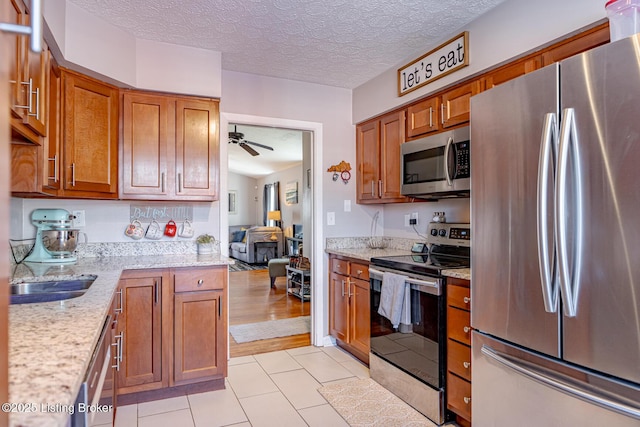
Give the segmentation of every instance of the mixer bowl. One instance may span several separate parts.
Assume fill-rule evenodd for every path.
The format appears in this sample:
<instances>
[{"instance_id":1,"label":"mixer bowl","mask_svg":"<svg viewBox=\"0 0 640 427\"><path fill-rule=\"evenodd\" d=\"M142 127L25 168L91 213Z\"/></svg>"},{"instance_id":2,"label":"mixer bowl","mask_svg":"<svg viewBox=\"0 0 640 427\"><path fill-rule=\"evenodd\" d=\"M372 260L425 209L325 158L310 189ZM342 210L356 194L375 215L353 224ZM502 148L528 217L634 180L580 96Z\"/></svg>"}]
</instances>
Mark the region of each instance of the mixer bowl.
<instances>
[{"instance_id":1,"label":"mixer bowl","mask_svg":"<svg viewBox=\"0 0 640 427\"><path fill-rule=\"evenodd\" d=\"M42 230L42 242L45 249L55 256L70 256L76 248L78 243L79 236L81 232L76 229L59 229L55 230Z\"/></svg>"}]
</instances>

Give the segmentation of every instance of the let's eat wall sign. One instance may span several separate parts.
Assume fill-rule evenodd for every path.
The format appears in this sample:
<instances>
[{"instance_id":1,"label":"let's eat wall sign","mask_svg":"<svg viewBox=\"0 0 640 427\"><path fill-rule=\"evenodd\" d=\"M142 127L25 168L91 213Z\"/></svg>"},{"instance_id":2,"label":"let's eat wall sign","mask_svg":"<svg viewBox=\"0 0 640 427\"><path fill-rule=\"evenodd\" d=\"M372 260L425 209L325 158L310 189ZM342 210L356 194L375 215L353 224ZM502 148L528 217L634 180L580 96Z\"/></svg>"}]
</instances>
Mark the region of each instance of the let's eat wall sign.
<instances>
[{"instance_id":1,"label":"let's eat wall sign","mask_svg":"<svg viewBox=\"0 0 640 427\"><path fill-rule=\"evenodd\" d=\"M459 69L469 65L468 52L468 33L466 31L417 59L398 69L398 96L402 96L408 93L447 75Z\"/></svg>"}]
</instances>

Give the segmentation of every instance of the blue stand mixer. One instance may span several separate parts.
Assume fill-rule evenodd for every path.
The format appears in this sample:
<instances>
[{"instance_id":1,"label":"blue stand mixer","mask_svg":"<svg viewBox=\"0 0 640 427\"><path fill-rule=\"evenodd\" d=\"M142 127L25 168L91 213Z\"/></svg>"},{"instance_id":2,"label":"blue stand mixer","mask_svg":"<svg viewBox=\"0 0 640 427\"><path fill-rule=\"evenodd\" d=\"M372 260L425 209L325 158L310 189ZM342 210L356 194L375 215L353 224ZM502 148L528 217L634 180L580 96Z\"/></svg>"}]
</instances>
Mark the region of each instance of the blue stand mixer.
<instances>
[{"instance_id":1,"label":"blue stand mixer","mask_svg":"<svg viewBox=\"0 0 640 427\"><path fill-rule=\"evenodd\" d=\"M29 255L25 258L25 262L42 263L73 263L78 260L74 253L77 245L80 231L72 228L74 216L64 209L35 209L31 215L31 222L37 229L34 246Z\"/></svg>"}]
</instances>

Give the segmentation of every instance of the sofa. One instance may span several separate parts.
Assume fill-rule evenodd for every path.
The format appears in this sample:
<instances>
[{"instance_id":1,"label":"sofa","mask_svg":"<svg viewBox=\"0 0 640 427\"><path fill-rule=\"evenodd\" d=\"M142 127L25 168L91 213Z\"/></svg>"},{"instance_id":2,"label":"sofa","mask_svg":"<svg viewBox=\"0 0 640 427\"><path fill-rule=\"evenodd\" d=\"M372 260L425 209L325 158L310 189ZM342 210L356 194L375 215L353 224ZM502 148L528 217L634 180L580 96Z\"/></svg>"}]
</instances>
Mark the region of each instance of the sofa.
<instances>
[{"instance_id":1,"label":"sofa","mask_svg":"<svg viewBox=\"0 0 640 427\"><path fill-rule=\"evenodd\" d=\"M273 227L250 225L229 226L229 253L230 257L250 264L261 263L265 263L270 259L282 257L284 252L284 239L282 230L278 227Z\"/></svg>"}]
</instances>

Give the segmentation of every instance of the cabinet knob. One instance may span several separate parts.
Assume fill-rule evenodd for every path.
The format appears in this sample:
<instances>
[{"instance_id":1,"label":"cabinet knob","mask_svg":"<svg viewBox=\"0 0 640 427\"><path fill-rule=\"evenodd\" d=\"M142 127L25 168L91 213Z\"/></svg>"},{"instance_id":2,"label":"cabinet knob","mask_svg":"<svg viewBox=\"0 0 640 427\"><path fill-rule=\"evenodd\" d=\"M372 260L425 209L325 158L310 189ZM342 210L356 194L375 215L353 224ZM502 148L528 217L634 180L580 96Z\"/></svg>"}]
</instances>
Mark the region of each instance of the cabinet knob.
<instances>
[{"instance_id":1,"label":"cabinet knob","mask_svg":"<svg viewBox=\"0 0 640 427\"><path fill-rule=\"evenodd\" d=\"M470 297L466 297L466 295L463 299L463 300L465 304L469 304L471 301Z\"/></svg>"},{"instance_id":2,"label":"cabinet knob","mask_svg":"<svg viewBox=\"0 0 640 427\"><path fill-rule=\"evenodd\" d=\"M470 332L471 328L468 326L464 326L463 331L464 329L465 334Z\"/></svg>"},{"instance_id":3,"label":"cabinet knob","mask_svg":"<svg viewBox=\"0 0 640 427\"><path fill-rule=\"evenodd\" d=\"M359 276L363 274L363 270L357 270L357 275Z\"/></svg>"},{"instance_id":4,"label":"cabinet knob","mask_svg":"<svg viewBox=\"0 0 640 427\"><path fill-rule=\"evenodd\" d=\"M202 286L203 282L204 283L203 279L199 279L197 283L198 287Z\"/></svg>"},{"instance_id":5,"label":"cabinet knob","mask_svg":"<svg viewBox=\"0 0 640 427\"><path fill-rule=\"evenodd\" d=\"M463 397L463 399L465 403L466 404L468 405L470 403L471 399L470 397L465 397L467 396Z\"/></svg>"},{"instance_id":6,"label":"cabinet knob","mask_svg":"<svg viewBox=\"0 0 640 427\"><path fill-rule=\"evenodd\" d=\"M467 361L463 362L463 364L464 368L469 369L470 365L471 365L470 362L465 362Z\"/></svg>"}]
</instances>

